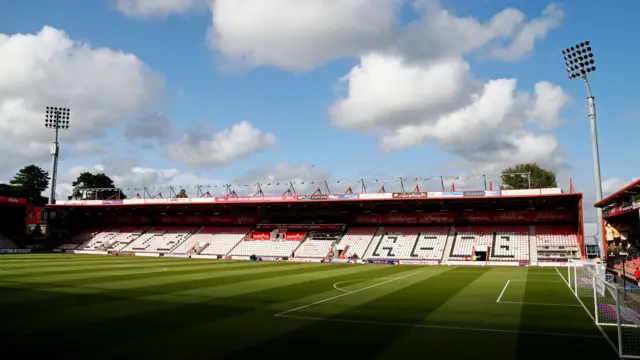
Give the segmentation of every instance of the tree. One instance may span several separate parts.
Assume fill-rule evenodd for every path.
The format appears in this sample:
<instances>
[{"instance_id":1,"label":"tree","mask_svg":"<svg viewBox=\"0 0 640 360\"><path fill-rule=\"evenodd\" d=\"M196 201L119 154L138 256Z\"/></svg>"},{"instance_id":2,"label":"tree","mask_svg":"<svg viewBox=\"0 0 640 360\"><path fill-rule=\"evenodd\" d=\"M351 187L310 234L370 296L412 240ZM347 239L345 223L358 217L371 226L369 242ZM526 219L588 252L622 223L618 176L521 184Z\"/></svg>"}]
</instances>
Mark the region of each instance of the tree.
<instances>
[{"instance_id":1,"label":"tree","mask_svg":"<svg viewBox=\"0 0 640 360\"><path fill-rule=\"evenodd\" d=\"M41 194L48 188L50 179L48 172L35 165L28 165L18 171L18 172L10 182L10 184L14 189L16 195L20 195L22 197L26 197L28 202L33 203L41 203L43 198ZM11 190L5 187L4 186L2 190Z\"/></svg>"},{"instance_id":2,"label":"tree","mask_svg":"<svg viewBox=\"0 0 640 360\"><path fill-rule=\"evenodd\" d=\"M511 175L509 174L530 173L531 187L535 189L540 188L551 188L557 186L556 174L553 171L542 168L537 163L527 163L523 164L518 164L512 167L502 170L502 189L524 189L529 188L529 177L525 175L524 176L516 175Z\"/></svg>"},{"instance_id":3,"label":"tree","mask_svg":"<svg viewBox=\"0 0 640 360\"><path fill-rule=\"evenodd\" d=\"M179 193L176 196L176 198L188 198L188 196L185 189L181 189Z\"/></svg>"},{"instance_id":4,"label":"tree","mask_svg":"<svg viewBox=\"0 0 640 360\"><path fill-rule=\"evenodd\" d=\"M73 198L83 200L90 200L94 199L98 200L115 199L113 198L123 199L127 198L121 190L116 188L112 179L103 173L99 173L95 174L87 172L82 172L72 184L73 188Z\"/></svg>"}]
</instances>

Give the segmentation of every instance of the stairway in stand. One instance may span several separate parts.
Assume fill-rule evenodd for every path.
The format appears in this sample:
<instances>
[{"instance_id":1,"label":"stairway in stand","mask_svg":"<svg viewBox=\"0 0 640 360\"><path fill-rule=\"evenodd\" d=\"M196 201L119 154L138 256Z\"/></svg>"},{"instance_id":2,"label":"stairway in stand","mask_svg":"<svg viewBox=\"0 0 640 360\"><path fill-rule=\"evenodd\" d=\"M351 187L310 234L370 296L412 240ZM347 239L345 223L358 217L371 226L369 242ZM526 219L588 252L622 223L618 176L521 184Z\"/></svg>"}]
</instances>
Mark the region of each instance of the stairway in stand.
<instances>
[{"instance_id":1,"label":"stairway in stand","mask_svg":"<svg viewBox=\"0 0 640 360\"><path fill-rule=\"evenodd\" d=\"M538 257L537 238L535 225L531 225L529 228L529 234L530 256L530 265L535 266L537 266L538 262Z\"/></svg>"},{"instance_id":2,"label":"stairway in stand","mask_svg":"<svg viewBox=\"0 0 640 360\"><path fill-rule=\"evenodd\" d=\"M441 263L442 265L446 265L448 261L455 239L456 230L455 226L451 226L449 229L449 233L447 239L447 243L446 243L442 259L441 258Z\"/></svg>"}]
</instances>

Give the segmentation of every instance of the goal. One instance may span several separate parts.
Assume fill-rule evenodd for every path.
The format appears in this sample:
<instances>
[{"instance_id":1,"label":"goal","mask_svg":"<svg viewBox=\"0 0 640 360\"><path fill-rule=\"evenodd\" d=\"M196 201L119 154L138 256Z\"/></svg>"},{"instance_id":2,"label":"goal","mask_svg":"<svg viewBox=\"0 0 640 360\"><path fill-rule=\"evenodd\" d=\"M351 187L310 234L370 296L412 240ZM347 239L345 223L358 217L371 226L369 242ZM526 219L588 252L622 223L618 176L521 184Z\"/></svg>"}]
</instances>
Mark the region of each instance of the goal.
<instances>
[{"instance_id":1,"label":"goal","mask_svg":"<svg viewBox=\"0 0 640 360\"><path fill-rule=\"evenodd\" d=\"M599 264L592 260L570 260L565 271L558 270L571 290L613 348L617 351L621 358L634 359L640 359L640 296L633 294L626 294L624 289L614 282L615 278L612 274L607 274L605 264Z\"/></svg>"}]
</instances>

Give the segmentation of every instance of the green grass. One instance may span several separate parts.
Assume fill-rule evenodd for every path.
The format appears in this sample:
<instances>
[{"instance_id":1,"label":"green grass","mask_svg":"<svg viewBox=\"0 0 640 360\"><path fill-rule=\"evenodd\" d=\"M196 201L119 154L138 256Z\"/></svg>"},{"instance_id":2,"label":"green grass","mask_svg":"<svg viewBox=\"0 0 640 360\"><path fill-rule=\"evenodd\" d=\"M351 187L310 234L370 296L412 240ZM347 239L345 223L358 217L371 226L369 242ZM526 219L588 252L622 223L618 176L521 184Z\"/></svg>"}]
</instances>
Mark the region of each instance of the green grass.
<instances>
[{"instance_id":1,"label":"green grass","mask_svg":"<svg viewBox=\"0 0 640 360\"><path fill-rule=\"evenodd\" d=\"M379 265L340 265L285 263L261 263L51 254L29 254L0 256L0 338L3 345L2 353L22 358L109 359L241 359L265 357L306 359L349 356L361 359L415 357L437 359L563 359L582 358L615 359L615 354L555 270L538 268L414 267ZM508 280L509 284L497 302Z\"/></svg>"}]
</instances>

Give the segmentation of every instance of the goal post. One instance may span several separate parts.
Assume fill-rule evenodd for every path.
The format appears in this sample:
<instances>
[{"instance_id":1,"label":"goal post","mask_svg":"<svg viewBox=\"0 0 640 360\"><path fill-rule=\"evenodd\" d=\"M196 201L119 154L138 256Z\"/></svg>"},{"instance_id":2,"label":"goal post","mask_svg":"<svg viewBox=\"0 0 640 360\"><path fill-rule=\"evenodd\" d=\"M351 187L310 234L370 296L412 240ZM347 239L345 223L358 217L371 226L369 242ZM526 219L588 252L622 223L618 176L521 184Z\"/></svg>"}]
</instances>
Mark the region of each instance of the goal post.
<instances>
[{"instance_id":1,"label":"goal post","mask_svg":"<svg viewBox=\"0 0 640 360\"><path fill-rule=\"evenodd\" d=\"M606 274L606 268L604 264L599 264L594 261L586 260L572 260L567 265L567 285L587 311L607 340L622 359L640 359L640 297L623 297L623 289L613 281L613 277Z\"/></svg>"}]
</instances>

